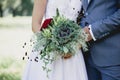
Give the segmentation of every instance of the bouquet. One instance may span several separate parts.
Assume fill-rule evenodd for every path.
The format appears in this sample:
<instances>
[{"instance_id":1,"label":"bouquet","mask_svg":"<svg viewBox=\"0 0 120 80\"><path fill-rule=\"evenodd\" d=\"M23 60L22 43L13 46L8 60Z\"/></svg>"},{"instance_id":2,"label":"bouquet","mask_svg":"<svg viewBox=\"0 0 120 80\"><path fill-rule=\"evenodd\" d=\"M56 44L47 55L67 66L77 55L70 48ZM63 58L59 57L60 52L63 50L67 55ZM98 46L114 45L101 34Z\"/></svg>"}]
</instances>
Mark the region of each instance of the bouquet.
<instances>
[{"instance_id":1,"label":"bouquet","mask_svg":"<svg viewBox=\"0 0 120 80\"><path fill-rule=\"evenodd\" d=\"M75 55L77 50L79 50L82 46L83 50L87 50L87 46L85 41L87 37L87 36L83 30L78 24L73 21L66 18L62 15L60 15L58 9L56 11L56 16L55 16L52 18L46 20L46 22L44 22L40 31L36 33L35 32L34 43L34 51L38 51L40 56L40 59L46 64L42 68L48 72L51 70L46 67L46 66L56 60L58 56L59 56L64 59L69 58Z\"/></svg>"}]
</instances>

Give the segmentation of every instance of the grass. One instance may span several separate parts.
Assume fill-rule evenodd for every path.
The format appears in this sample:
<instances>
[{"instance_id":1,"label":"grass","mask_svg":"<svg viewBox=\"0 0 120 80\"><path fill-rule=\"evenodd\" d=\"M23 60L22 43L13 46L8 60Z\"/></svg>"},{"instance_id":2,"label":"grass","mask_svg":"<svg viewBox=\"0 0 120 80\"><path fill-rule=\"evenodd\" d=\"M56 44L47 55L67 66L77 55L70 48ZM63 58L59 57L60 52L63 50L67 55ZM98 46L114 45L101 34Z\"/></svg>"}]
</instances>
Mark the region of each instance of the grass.
<instances>
[{"instance_id":1,"label":"grass","mask_svg":"<svg viewBox=\"0 0 120 80\"><path fill-rule=\"evenodd\" d=\"M19 28L17 27L21 28L26 27L28 26L29 27L31 26L31 17L3 17L5 18L0 18L0 28ZM26 25L27 25L27 26L26 26Z\"/></svg>"},{"instance_id":2,"label":"grass","mask_svg":"<svg viewBox=\"0 0 120 80\"><path fill-rule=\"evenodd\" d=\"M4 57L0 58L0 80L21 80L21 77L23 72L22 72L25 62L23 61L18 61L14 58L10 57Z\"/></svg>"},{"instance_id":3,"label":"grass","mask_svg":"<svg viewBox=\"0 0 120 80\"><path fill-rule=\"evenodd\" d=\"M31 17L14 17L16 18L8 17L10 18L6 17L8 18L0 18L0 80L21 80L21 78L25 65L25 61L22 61L22 56L24 56L24 52L25 52L22 47L24 43L25 42L29 40L32 34L31 29Z\"/></svg>"}]
</instances>

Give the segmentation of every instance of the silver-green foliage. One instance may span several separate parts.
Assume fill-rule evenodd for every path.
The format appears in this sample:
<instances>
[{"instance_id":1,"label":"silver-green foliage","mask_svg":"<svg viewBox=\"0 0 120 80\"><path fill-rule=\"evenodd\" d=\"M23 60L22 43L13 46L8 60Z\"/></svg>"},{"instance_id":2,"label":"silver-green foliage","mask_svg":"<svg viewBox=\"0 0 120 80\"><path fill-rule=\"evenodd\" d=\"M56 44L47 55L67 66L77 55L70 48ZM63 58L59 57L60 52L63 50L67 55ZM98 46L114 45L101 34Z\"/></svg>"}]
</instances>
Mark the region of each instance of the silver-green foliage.
<instances>
[{"instance_id":1,"label":"silver-green foliage","mask_svg":"<svg viewBox=\"0 0 120 80\"><path fill-rule=\"evenodd\" d=\"M35 34L36 37L35 40L34 50L36 51L40 51L40 55L42 60L44 61L45 65L45 66L50 63L56 59L56 56L64 56L65 54L69 54L74 55L78 50L80 45L84 50L87 50L87 46L85 41L87 36L84 32L82 28L76 23L73 21L66 18L62 15L62 16L60 15L58 10L57 9L57 14L53 19L50 25L45 29L44 29L41 31ZM43 68L46 69L46 67ZM49 73L49 68L48 71Z\"/></svg>"}]
</instances>

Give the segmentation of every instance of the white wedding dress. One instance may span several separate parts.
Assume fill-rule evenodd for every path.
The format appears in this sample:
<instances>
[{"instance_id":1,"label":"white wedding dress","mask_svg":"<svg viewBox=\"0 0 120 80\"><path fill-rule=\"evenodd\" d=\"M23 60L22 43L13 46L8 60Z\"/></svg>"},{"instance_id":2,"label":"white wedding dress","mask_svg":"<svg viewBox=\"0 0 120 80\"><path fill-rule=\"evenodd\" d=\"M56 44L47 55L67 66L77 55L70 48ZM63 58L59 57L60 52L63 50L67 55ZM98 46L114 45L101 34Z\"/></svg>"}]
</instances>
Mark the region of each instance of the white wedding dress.
<instances>
[{"instance_id":1,"label":"white wedding dress","mask_svg":"<svg viewBox=\"0 0 120 80\"><path fill-rule=\"evenodd\" d=\"M51 72L49 74L49 78L46 77L46 75L47 75L45 71L44 72L42 67L43 63L40 59L38 62L32 61L28 61L27 65L25 69L25 71L23 75L22 80L88 80L87 73L86 74L86 69L83 57L81 50L80 50L78 51L77 51L76 55L68 59L62 59L61 57L55 61L51 64L50 63L49 67L51 70ZM76 21L76 19L78 15L78 11L82 10L81 9L81 5L82 5L80 1L81 0L48 0L48 2L45 15L44 17L45 19L50 18L56 15L56 8L58 8L61 15L62 13L65 17L70 19ZM36 59L34 58L40 54L37 52L35 52L30 55L30 59Z\"/></svg>"}]
</instances>

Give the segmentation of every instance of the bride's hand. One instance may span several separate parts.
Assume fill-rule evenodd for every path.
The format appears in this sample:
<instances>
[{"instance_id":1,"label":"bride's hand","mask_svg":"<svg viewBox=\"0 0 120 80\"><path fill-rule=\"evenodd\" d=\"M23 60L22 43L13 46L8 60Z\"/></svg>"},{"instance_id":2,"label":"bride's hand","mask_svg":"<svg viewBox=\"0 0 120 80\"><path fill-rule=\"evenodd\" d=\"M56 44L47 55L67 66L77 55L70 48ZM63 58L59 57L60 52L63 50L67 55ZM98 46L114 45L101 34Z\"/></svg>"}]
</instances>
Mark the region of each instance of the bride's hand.
<instances>
[{"instance_id":1,"label":"bride's hand","mask_svg":"<svg viewBox=\"0 0 120 80\"><path fill-rule=\"evenodd\" d=\"M71 54L67 54L61 57L64 59L68 59L72 57L72 55Z\"/></svg>"}]
</instances>

